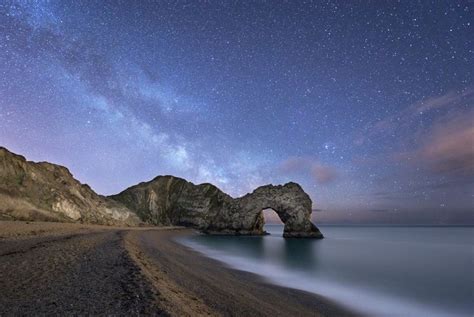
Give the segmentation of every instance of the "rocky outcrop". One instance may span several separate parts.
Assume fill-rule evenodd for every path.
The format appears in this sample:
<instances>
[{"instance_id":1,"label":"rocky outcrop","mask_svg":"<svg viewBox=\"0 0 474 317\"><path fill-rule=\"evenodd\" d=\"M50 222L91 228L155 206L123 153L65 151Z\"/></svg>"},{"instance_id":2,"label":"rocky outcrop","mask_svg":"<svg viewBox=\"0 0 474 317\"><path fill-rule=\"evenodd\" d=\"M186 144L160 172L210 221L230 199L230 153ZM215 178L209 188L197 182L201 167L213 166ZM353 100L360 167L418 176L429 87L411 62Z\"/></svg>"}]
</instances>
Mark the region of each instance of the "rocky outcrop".
<instances>
[{"instance_id":1,"label":"rocky outcrop","mask_svg":"<svg viewBox=\"0 0 474 317\"><path fill-rule=\"evenodd\" d=\"M142 222L135 214L123 205L113 200L95 193L88 185L84 185L74 178L70 171L65 167L45 162L38 163L27 161L24 157L10 152L6 148L0 147L0 219L9 220L32 220L76 222L112 225L137 225Z\"/></svg>"},{"instance_id":2,"label":"rocky outcrop","mask_svg":"<svg viewBox=\"0 0 474 317\"><path fill-rule=\"evenodd\" d=\"M251 193L239 198L233 198L211 184L195 185L183 179L171 176L159 176L149 182L145 182L131 187L117 195L106 197L96 194L88 185L82 184L74 178L67 168L46 162L35 163L0 147L0 220L33 220L75 222L114 225L137 225L144 223L155 225L180 225L193 227L210 234L247 235L260 235L265 234L263 227L264 221L262 210L270 208L275 211L285 225L283 236L288 237L305 237L322 238L322 235L310 220L312 205L311 199L298 184L292 183L276 186L270 185L259 187Z\"/></svg>"},{"instance_id":3,"label":"rocky outcrop","mask_svg":"<svg viewBox=\"0 0 474 317\"><path fill-rule=\"evenodd\" d=\"M118 194L110 197L126 205L129 209L134 210L143 221L157 225L181 225L193 227L210 234L249 235L260 235L265 234L263 228L264 222L262 210L270 208L277 213L284 224L284 237L302 237L323 238L322 234L310 220L312 208L312 202L310 198L297 183L293 183L277 186L270 185L259 187L251 193L239 198L234 199L211 184L205 184L195 185L183 179L171 176L158 176L150 182L146 182L133 186Z\"/></svg>"}]
</instances>

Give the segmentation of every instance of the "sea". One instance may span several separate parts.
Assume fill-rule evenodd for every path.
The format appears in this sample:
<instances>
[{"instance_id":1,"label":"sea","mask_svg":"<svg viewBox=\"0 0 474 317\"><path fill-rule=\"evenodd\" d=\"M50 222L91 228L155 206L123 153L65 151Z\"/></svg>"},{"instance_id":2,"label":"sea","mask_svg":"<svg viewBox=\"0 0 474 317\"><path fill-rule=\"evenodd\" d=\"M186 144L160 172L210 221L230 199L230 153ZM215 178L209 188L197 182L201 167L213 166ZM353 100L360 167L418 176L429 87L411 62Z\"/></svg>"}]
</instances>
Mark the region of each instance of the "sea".
<instances>
[{"instance_id":1,"label":"sea","mask_svg":"<svg viewBox=\"0 0 474 317\"><path fill-rule=\"evenodd\" d=\"M198 235L180 239L181 243L236 269L255 273L263 277L267 282L318 294L361 314L371 316L474 316L474 227L386 226L318 226L326 238L321 240L309 239L286 239L282 237L283 225L266 225L265 229L270 235L257 237L243 236L218 236Z\"/></svg>"}]
</instances>

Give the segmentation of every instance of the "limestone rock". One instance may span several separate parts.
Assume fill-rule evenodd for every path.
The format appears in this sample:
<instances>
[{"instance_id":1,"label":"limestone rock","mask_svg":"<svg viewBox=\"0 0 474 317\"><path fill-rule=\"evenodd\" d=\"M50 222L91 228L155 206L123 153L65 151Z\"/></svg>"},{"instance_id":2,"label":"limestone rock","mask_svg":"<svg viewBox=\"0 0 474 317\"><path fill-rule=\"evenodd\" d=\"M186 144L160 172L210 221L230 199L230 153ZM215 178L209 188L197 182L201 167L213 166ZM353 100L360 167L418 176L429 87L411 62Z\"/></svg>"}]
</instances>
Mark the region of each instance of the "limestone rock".
<instances>
[{"instance_id":1,"label":"limestone rock","mask_svg":"<svg viewBox=\"0 0 474 317\"><path fill-rule=\"evenodd\" d=\"M149 182L145 182L131 187L117 195L106 197L97 194L87 185L81 184L65 167L45 162L35 163L0 147L0 220L34 220L76 222L115 225L138 225L144 223L155 225L180 225L193 227L210 234L249 235L260 235L265 234L263 227L264 223L262 211L269 208L274 209L285 225L283 236L288 237L303 237L322 238L322 235L310 220L312 205L311 199L298 184L292 183L276 186L268 185L257 188L251 193L239 198L232 198L210 183L195 185L183 179L171 176L159 176Z\"/></svg>"},{"instance_id":2,"label":"limestone rock","mask_svg":"<svg viewBox=\"0 0 474 317\"><path fill-rule=\"evenodd\" d=\"M35 163L27 160L22 156L15 154L0 146L0 219L11 220L33 220L75 222L114 225L137 225L141 222L137 215L121 204L106 197L96 194L88 185L84 185L75 179L67 168L46 162Z\"/></svg>"},{"instance_id":3,"label":"limestone rock","mask_svg":"<svg viewBox=\"0 0 474 317\"><path fill-rule=\"evenodd\" d=\"M322 234L310 220L312 209L312 202L310 198L297 183L292 183L276 186L268 185L257 188L251 193L239 198L233 198L211 184L205 184L195 185L183 179L171 176L158 176L150 182L146 182L133 186L118 194L110 197L122 203L130 209L135 211L143 221L157 225L181 225L193 227L210 234L249 235L260 235L265 234L263 227L264 223L262 211L269 208L274 209L284 224L284 237L299 237L323 238Z\"/></svg>"}]
</instances>

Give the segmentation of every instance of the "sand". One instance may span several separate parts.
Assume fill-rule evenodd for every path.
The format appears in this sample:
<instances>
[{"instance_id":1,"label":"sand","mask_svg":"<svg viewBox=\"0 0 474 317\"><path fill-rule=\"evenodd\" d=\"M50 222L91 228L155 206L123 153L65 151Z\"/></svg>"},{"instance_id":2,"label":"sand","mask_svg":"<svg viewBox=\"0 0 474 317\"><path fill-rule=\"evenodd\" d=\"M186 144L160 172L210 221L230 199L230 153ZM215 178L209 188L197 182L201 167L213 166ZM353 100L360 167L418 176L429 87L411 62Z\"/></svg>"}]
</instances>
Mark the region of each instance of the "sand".
<instances>
[{"instance_id":1,"label":"sand","mask_svg":"<svg viewBox=\"0 0 474 317\"><path fill-rule=\"evenodd\" d=\"M353 314L324 298L312 294L265 283L256 275L231 269L190 249L175 242L175 238L182 235L195 234L192 230L176 228L122 228L73 224L49 223L0 222L0 315L76 314L91 315L105 314L112 315L217 316L348 316Z\"/></svg>"}]
</instances>

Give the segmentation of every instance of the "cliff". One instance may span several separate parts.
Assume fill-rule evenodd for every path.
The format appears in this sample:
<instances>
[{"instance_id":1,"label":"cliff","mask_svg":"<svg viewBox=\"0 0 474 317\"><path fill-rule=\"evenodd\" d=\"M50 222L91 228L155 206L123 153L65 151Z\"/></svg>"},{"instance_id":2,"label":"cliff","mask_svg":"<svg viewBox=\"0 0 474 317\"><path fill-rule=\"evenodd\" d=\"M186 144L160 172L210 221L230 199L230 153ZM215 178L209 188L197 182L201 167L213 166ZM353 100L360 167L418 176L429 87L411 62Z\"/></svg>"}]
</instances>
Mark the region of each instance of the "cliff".
<instances>
[{"instance_id":1,"label":"cliff","mask_svg":"<svg viewBox=\"0 0 474 317\"><path fill-rule=\"evenodd\" d=\"M322 238L322 234L310 220L312 208L312 200L296 182L277 186L269 185L259 187L251 193L239 198L233 198L211 184L196 185L183 179L171 176L159 176L152 180L131 187L116 195L105 197L97 194L88 186L77 181L67 168L46 162L32 162L0 146L0 220L27 220L77 222L98 224L135 226L144 223L155 225L179 225L192 227L209 234L248 235L265 235L263 228L264 222L262 211L271 207L285 224L283 236L288 237L301 237Z\"/></svg>"},{"instance_id":2,"label":"cliff","mask_svg":"<svg viewBox=\"0 0 474 317\"><path fill-rule=\"evenodd\" d=\"M124 206L111 199L97 194L87 185L82 184L76 180L66 167L44 162L35 163L27 160L22 156L15 154L0 146L0 219L9 220L28 220L74 222L113 225L138 225L141 221L134 213Z\"/></svg>"}]
</instances>

